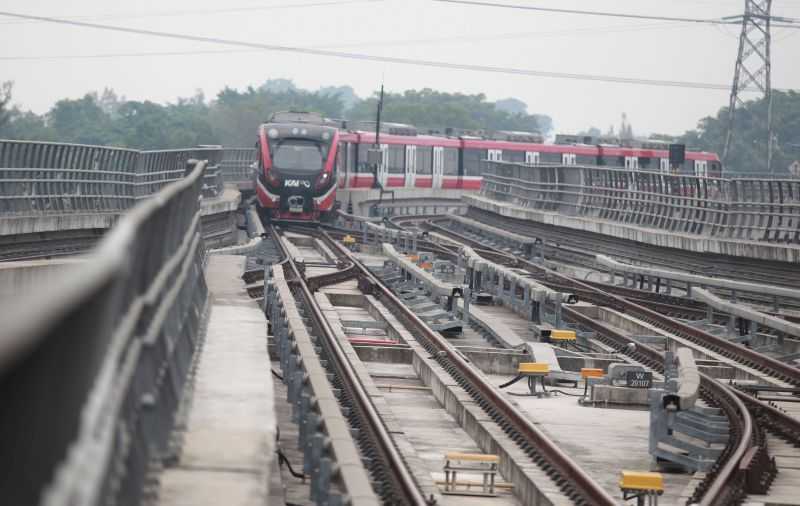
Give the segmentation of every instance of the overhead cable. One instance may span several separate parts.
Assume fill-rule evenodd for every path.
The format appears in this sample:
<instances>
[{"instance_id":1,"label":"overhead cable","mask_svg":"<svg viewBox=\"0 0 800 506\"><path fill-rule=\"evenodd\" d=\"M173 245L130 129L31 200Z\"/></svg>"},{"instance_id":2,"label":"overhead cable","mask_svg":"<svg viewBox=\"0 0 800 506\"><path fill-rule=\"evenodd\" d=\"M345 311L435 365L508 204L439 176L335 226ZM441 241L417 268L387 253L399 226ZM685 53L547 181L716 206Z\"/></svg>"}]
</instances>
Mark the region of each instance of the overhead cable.
<instances>
[{"instance_id":1,"label":"overhead cable","mask_svg":"<svg viewBox=\"0 0 800 506\"><path fill-rule=\"evenodd\" d=\"M219 38L141 29L23 14L0 11L0 15L18 18L45 21L58 24L140 35L207 43L272 51L356 60L428 67L505 74L618 83L729 91L729 85L711 83L633 78L616 76L555 72L510 67L479 65L365 54L314 48L308 48L249 42Z\"/></svg>"},{"instance_id":2,"label":"overhead cable","mask_svg":"<svg viewBox=\"0 0 800 506\"><path fill-rule=\"evenodd\" d=\"M432 0L436 2L486 7L496 7L509 9L533 11L563 14L570 14L609 17L643 20L656 20L661 21L719 25L741 25L741 21L733 18L697 18L645 15L614 12L542 7L527 5L487 2L474 0ZM791 18L775 17L772 18L783 23L771 23L772 27L800 29L800 20Z\"/></svg>"}]
</instances>

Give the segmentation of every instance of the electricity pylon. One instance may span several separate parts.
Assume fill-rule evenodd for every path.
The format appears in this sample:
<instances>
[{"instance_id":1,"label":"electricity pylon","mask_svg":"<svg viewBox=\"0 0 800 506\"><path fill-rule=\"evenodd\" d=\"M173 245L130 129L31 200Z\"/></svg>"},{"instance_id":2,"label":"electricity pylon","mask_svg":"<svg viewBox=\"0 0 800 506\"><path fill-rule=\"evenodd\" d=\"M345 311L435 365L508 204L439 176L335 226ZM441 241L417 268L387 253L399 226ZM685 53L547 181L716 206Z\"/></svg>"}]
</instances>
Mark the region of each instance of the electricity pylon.
<instances>
[{"instance_id":1,"label":"electricity pylon","mask_svg":"<svg viewBox=\"0 0 800 506\"><path fill-rule=\"evenodd\" d=\"M723 163L727 163L734 131L734 120L737 106L743 106L744 102L740 97L741 91L754 85L762 94L767 108L766 131L766 168L768 172L772 171L773 134L772 129L772 101L770 48L771 44L770 23L772 19L770 15L772 0L745 0L745 12L741 18L742 26L732 87L730 96L728 126L723 153Z\"/></svg>"}]
</instances>

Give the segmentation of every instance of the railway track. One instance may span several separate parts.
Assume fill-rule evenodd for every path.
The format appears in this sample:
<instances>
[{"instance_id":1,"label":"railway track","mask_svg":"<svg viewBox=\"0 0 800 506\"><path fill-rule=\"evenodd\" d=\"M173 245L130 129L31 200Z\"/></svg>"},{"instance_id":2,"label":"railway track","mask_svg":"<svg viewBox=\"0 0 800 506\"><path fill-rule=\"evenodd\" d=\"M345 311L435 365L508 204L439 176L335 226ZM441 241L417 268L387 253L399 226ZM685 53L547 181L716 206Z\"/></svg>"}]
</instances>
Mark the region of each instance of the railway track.
<instances>
[{"instance_id":1,"label":"railway track","mask_svg":"<svg viewBox=\"0 0 800 506\"><path fill-rule=\"evenodd\" d=\"M362 455L370 457L372 477L379 485L377 492L385 504L421 505L430 503L422 495L394 444L383 422L363 386L357 377L331 327L314 297L312 287L317 288L352 276L352 265L342 270L323 277L308 278L304 277L304 267L300 267L285 248L280 231L271 226L270 232L280 246L284 258L283 269L296 300L305 310L313 335L317 336L317 342L333 376L331 383L341 390L340 403L349 413L348 419L352 427L359 431L358 442Z\"/></svg>"},{"instance_id":2,"label":"railway track","mask_svg":"<svg viewBox=\"0 0 800 506\"><path fill-rule=\"evenodd\" d=\"M20 261L46 259L77 255L88 251L95 246L106 230L99 229L89 229L85 230L66 231L36 234L29 234L19 237L10 236L0 239L0 261Z\"/></svg>"},{"instance_id":3,"label":"railway track","mask_svg":"<svg viewBox=\"0 0 800 506\"><path fill-rule=\"evenodd\" d=\"M494 214L471 207L467 213L468 217L493 226L500 226L509 231L523 235L546 238L549 246L555 244L560 256L565 256L567 260L595 268L593 254L600 253L638 262L671 267L697 274L733 278L762 283L793 287L800 285L800 269L777 262L762 262L760 266L754 268L749 258L733 259L721 255L693 253L680 250L647 245L628 240L608 237L596 233L573 230L562 231L558 227L505 217L499 218ZM591 255L584 252L591 251Z\"/></svg>"},{"instance_id":4,"label":"railway track","mask_svg":"<svg viewBox=\"0 0 800 506\"><path fill-rule=\"evenodd\" d=\"M284 250L286 260L282 265L297 302L303 307L324 359L334 376L333 384L340 389L353 425L358 430L362 453L380 461L380 465L371 466L374 481L380 484L381 497L387 504L424 504L422 497L404 463L397 453L393 442L354 373L328 321L314 298L315 290L356 278L361 292L377 298L423 348L426 359L434 359L500 429L524 454L527 467L534 463L568 499L576 504L602 506L616 504L614 499L515 406L440 334L432 330L348 250L336 242L330 232L322 229L311 232L305 228L298 233L311 234L335 254L338 267L335 271L316 275L308 275L309 268L297 262ZM279 239L283 231L274 228L269 232Z\"/></svg>"},{"instance_id":5,"label":"railway track","mask_svg":"<svg viewBox=\"0 0 800 506\"><path fill-rule=\"evenodd\" d=\"M720 407L726 414L731 423L731 439L725 451L697 489L692 500L703 505L733 504L743 499L748 488L758 484L765 490L774 477L774 466L767 452L767 435L776 437L796 447L800 446L800 420L786 413L774 403L767 403L729 387L707 376L702 376L701 391L703 399L711 405ZM781 382L796 387L800 384L800 370L744 347L690 326L647 306L658 305L650 296L638 300L629 296L631 292L613 294L601 287L574 279L531 262L519 259L509 262L507 255L497 250L487 253L485 244L435 224L429 224L430 229L463 244L484 249L484 255L490 260L526 270L544 284L556 289L568 289L581 294L585 300L628 314L659 328L688 340L700 348L711 350L736 362L742 366L755 369ZM562 314L565 318L595 332L598 340L615 349L621 349L634 360L656 371L663 370L663 355L657 350L587 316L572 308L565 307ZM680 304L672 310L684 316L687 308ZM625 347L630 342L637 342L634 351Z\"/></svg>"}]
</instances>

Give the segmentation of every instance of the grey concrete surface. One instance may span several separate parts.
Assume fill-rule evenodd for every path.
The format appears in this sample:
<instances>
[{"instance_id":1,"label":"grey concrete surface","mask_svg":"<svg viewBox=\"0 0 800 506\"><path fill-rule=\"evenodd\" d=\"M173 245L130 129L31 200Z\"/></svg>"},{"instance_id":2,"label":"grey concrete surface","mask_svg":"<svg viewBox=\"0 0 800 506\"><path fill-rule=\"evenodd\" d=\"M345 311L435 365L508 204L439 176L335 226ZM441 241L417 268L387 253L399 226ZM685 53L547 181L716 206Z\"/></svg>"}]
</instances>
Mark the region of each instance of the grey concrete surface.
<instances>
[{"instance_id":1,"label":"grey concrete surface","mask_svg":"<svg viewBox=\"0 0 800 506\"><path fill-rule=\"evenodd\" d=\"M210 257L206 275L213 301L206 339L199 362L181 457L176 466L165 469L161 477L160 504L164 506L203 505L264 505L268 492L268 474L273 457L276 425L272 394L272 383L266 346L266 321L262 312L247 296L241 278L245 257L219 255Z\"/></svg>"},{"instance_id":2,"label":"grey concrete surface","mask_svg":"<svg viewBox=\"0 0 800 506\"><path fill-rule=\"evenodd\" d=\"M443 470L445 454L449 452L484 453L446 410L437 401L429 389L418 378L411 364L390 364L373 362L366 365L388 406L394 414L394 421L414 450L418 457L417 461L430 476L432 480L440 481L445 479ZM496 498L443 495L437 504L444 506L516 505L521 503L506 489L500 489ZM461 473L459 480L480 481L482 476L468 473ZM503 480L498 476L498 482Z\"/></svg>"},{"instance_id":3,"label":"grey concrete surface","mask_svg":"<svg viewBox=\"0 0 800 506\"><path fill-rule=\"evenodd\" d=\"M233 212L237 210L241 201L241 195L238 189L226 185L226 187L220 195L214 198L204 198L201 202L201 214L204 216L227 212Z\"/></svg>"},{"instance_id":4,"label":"grey concrete surface","mask_svg":"<svg viewBox=\"0 0 800 506\"><path fill-rule=\"evenodd\" d=\"M84 262L84 258L77 257L46 260L34 260L22 261L0 262L0 299L18 296L53 280L60 279L60 275L66 271Z\"/></svg>"},{"instance_id":5,"label":"grey concrete surface","mask_svg":"<svg viewBox=\"0 0 800 506\"><path fill-rule=\"evenodd\" d=\"M606 409L595 407L585 407L578 404L576 397L559 394L544 398L510 396L534 423L544 430L565 452L583 467L610 493L622 503L622 497L618 484L621 470L650 471L652 460L648 452L649 422L649 411L642 410ZM691 479L692 474L664 474L665 494L659 497L659 505L677 504L681 493ZM522 394L527 393L527 386L520 382L509 387L504 391ZM491 375L492 382L497 385L507 382L512 376L500 375ZM575 394L583 393L582 385L576 389L560 386L559 390Z\"/></svg>"}]
</instances>

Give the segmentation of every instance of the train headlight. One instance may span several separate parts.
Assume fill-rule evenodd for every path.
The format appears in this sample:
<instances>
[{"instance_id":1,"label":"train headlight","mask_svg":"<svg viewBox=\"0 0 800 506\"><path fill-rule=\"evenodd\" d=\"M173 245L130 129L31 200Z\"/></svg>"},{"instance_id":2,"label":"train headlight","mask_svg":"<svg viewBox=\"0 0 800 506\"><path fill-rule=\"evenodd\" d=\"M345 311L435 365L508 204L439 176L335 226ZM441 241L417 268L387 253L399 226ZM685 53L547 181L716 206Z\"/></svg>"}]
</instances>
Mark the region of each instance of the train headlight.
<instances>
[{"instance_id":1,"label":"train headlight","mask_svg":"<svg viewBox=\"0 0 800 506\"><path fill-rule=\"evenodd\" d=\"M296 128L293 128L291 132L293 135L297 135L299 133L299 129L295 127Z\"/></svg>"},{"instance_id":2,"label":"train headlight","mask_svg":"<svg viewBox=\"0 0 800 506\"><path fill-rule=\"evenodd\" d=\"M321 135L322 140L327 141L330 137L330 136L329 132L323 132Z\"/></svg>"},{"instance_id":3,"label":"train headlight","mask_svg":"<svg viewBox=\"0 0 800 506\"><path fill-rule=\"evenodd\" d=\"M277 129L275 128L271 128L268 132L268 136L272 139L274 139L278 138L279 133Z\"/></svg>"},{"instance_id":4,"label":"train headlight","mask_svg":"<svg viewBox=\"0 0 800 506\"><path fill-rule=\"evenodd\" d=\"M300 133L305 136L308 132L307 129L303 128Z\"/></svg>"},{"instance_id":5,"label":"train headlight","mask_svg":"<svg viewBox=\"0 0 800 506\"><path fill-rule=\"evenodd\" d=\"M328 172L324 172L323 171L317 179L317 180L315 184L315 189L320 190L322 190L330 180L330 175Z\"/></svg>"}]
</instances>

